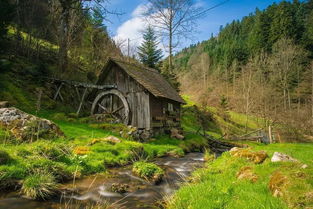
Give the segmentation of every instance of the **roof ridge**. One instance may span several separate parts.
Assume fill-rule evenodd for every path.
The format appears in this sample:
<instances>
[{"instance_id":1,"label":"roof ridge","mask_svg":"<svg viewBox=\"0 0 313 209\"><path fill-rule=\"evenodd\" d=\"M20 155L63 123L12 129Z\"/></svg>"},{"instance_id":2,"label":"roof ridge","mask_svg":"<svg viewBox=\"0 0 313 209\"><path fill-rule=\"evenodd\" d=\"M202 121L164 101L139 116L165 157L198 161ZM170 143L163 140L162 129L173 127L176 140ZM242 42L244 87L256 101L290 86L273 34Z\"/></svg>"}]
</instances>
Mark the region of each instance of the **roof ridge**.
<instances>
[{"instance_id":1,"label":"roof ridge","mask_svg":"<svg viewBox=\"0 0 313 209\"><path fill-rule=\"evenodd\" d=\"M113 61L120 62L121 62L128 65L131 65L142 68L146 70L151 71L151 72L160 74L159 71L153 68L147 67L140 63L131 62L127 62L127 61L115 58L109 58L113 60Z\"/></svg>"},{"instance_id":2,"label":"roof ridge","mask_svg":"<svg viewBox=\"0 0 313 209\"><path fill-rule=\"evenodd\" d=\"M132 63L114 58L110 58L107 63L106 67L104 69L108 67L110 62L114 63L122 69L131 77L144 87L146 89L153 95L157 97L161 97L176 101L181 103L185 103L185 102L181 97L174 87L164 78L161 73L156 70L152 68L148 68L140 64Z\"/></svg>"}]
</instances>

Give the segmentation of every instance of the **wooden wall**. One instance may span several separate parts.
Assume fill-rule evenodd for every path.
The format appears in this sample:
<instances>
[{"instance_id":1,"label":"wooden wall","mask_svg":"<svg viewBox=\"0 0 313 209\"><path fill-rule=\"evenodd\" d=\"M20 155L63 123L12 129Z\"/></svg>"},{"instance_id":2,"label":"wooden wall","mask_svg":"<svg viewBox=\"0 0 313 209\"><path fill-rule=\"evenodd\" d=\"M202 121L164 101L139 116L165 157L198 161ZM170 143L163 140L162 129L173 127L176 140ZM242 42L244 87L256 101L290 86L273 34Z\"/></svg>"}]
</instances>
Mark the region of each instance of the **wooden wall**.
<instances>
[{"instance_id":1,"label":"wooden wall","mask_svg":"<svg viewBox=\"0 0 313 209\"><path fill-rule=\"evenodd\" d=\"M164 128L169 130L170 129L174 127L180 127L181 113L181 108L180 103L168 99L162 98L157 98L152 95L150 95L150 106L151 122L151 126L154 128ZM173 108L173 112L169 110L169 104L172 104Z\"/></svg>"},{"instance_id":2,"label":"wooden wall","mask_svg":"<svg viewBox=\"0 0 313 209\"><path fill-rule=\"evenodd\" d=\"M126 97L130 107L130 125L134 126L138 128L143 128L150 129L151 127L149 99L149 93L137 82L116 65L113 65L107 74L103 81L104 84L113 84L117 85L117 89L123 93Z\"/></svg>"}]
</instances>

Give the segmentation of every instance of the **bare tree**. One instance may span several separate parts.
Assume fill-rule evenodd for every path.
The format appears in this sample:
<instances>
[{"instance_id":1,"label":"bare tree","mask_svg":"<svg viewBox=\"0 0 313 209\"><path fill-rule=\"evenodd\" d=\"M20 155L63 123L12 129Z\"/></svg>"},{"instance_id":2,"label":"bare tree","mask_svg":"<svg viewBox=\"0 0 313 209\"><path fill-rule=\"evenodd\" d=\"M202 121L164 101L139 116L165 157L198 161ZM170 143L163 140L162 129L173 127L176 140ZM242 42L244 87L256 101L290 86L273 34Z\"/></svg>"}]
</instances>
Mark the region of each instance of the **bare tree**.
<instances>
[{"instance_id":1,"label":"bare tree","mask_svg":"<svg viewBox=\"0 0 313 209\"><path fill-rule=\"evenodd\" d=\"M274 82L277 82L278 86L283 92L283 101L285 112L288 105L289 111L291 108L290 87L290 83L293 75L297 68L299 67L302 60L306 53L302 48L294 44L292 40L288 39L282 39L273 45L273 53L271 61L271 65Z\"/></svg>"},{"instance_id":2,"label":"bare tree","mask_svg":"<svg viewBox=\"0 0 313 209\"><path fill-rule=\"evenodd\" d=\"M146 11L144 15L149 24L156 28L160 35L164 39L169 42L167 47L169 54L169 67L171 73L172 66L172 62L173 50L179 45L179 41L183 38L190 38L191 33L195 31L197 20L205 15L209 10L214 8L205 9L198 4L193 0L148 0Z\"/></svg>"},{"instance_id":3,"label":"bare tree","mask_svg":"<svg viewBox=\"0 0 313 209\"><path fill-rule=\"evenodd\" d=\"M201 66L203 74L203 87L206 91L208 87L208 75L211 62L210 64L210 58L208 54L206 53L202 53L200 56L201 62Z\"/></svg>"}]
</instances>

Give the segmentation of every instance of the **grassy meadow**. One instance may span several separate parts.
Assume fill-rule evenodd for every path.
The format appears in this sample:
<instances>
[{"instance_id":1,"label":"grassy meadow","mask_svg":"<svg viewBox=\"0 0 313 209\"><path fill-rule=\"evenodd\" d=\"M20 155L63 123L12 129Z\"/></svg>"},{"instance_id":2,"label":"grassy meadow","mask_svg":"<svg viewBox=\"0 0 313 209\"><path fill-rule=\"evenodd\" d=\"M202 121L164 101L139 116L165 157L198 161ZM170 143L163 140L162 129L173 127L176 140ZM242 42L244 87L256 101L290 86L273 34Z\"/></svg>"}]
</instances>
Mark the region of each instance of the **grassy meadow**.
<instances>
[{"instance_id":1,"label":"grassy meadow","mask_svg":"<svg viewBox=\"0 0 313 209\"><path fill-rule=\"evenodd\" d=\"M313 156L312 152L313 148L313 144L275 144L265 145L257 143L248 143L252 150L264 150L271 157L274 152L278 151L289 155L299 160L297 163L287 162L282 162L272 163L268 157L262 164L255 164L247 159L235 157L228 152L225 153L220 157L215 160L207 162L205 168L200 169L193 173L190 182L181 187L167 203L167 208L172 209L211 209L215 208L250 209L260 209L307 208L311 208L313 205L312 191L313 193ZM252 182L251 179L237 179L240 171L247 168L251 170L255 178ZM276 197L270 189L276 187L280 189L282 194ZM308 168L302 169L303 164L308 165Z\"/></svg>"}]
</instances>

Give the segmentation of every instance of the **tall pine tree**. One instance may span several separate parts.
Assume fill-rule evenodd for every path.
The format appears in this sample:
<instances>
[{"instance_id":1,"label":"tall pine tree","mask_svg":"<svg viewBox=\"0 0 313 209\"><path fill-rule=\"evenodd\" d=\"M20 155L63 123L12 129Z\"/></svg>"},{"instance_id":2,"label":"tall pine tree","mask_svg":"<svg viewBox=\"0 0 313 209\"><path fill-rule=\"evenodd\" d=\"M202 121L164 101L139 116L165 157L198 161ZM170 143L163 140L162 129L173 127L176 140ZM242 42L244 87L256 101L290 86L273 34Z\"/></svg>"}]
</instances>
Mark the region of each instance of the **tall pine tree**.
<instances>
[{"instance_id":1,"label":"tall pine tree","mask_svg":"<svg viewBox=\"0 0 313 209\"><path fill-rule=\"evenodd\" d=\"M143 64L149 67L154 68L159 61L161 60L162 56L162 50L160 49L158 49L158 44L157 37L155 34L155 32L151 26L148 26L144 32L143 35L144 42L138 47L139 52L138 53L140 60Z\"/></svg>"}]
</instances>

